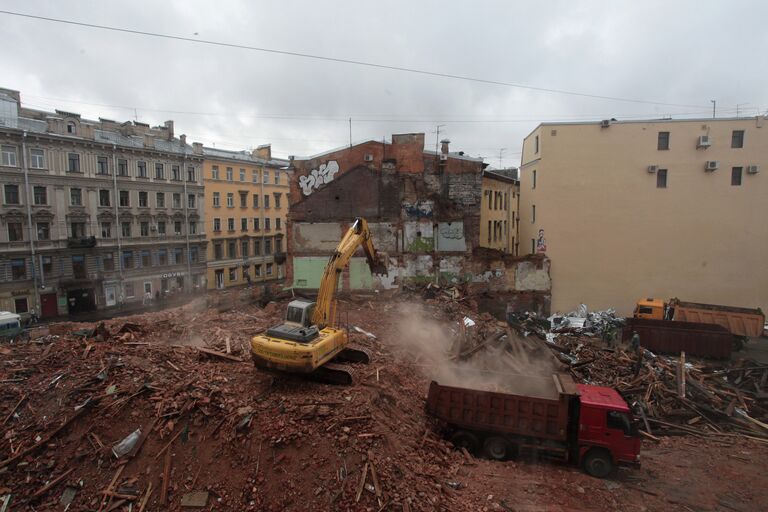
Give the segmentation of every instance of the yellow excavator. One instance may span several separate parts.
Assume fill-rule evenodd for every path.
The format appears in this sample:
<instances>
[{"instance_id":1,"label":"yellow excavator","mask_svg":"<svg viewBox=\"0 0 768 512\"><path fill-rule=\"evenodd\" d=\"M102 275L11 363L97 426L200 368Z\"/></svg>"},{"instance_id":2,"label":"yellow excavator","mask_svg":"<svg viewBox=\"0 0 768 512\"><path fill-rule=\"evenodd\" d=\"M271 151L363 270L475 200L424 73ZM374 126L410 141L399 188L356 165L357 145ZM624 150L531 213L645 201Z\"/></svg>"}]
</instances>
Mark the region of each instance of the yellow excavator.
<instances>
[{"instance_id":1,"label":"yellow excavator","mask_svg":"<svg viewBox=\"0 0 768 512\"><path fill-rule=\"evenodd\" d=\"M368 363L371 357L364 348L350 345L347 331L339 325L336 317L337 303L334 296L337 289L340 275L358 248L362 246L372 274L387 275L386 258L375 250L366 219L357 218L340 242L325 268L320 285L316 302L305 300L293 300L288 305L284 323L270 328L265 333L252 337L251 350L254 363L259 368L295 373L309 374L315 379L336 384L352 384L352 375L348 368L330 361L346 361Z\"/></svg>"}]
</instances>

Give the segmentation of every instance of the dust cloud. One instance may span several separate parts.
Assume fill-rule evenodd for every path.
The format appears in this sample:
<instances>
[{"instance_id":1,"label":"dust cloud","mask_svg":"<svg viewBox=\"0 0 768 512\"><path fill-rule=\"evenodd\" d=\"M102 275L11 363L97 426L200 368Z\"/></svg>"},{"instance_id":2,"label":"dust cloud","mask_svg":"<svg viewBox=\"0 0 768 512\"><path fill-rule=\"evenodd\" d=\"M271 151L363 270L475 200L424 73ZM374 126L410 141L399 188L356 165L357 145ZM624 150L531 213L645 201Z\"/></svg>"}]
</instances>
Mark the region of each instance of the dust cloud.
<instances>
[{"instance_id":1,"label":"dust cloud","mask_svg":"<svg viewBox=\"0 0 768 512\"><path fill-rule=\"evenodd\" d=\"M444 385L556 399L558 394L552 377L560 365L549 350L531 340L517 336L513 331L494 326L481 338L479 324L468 328L464 334L461 322L447 320L442 322L435 319L434 314L421 305L414 303L403 303L398 306L397 323L394 327L393 344L403 350L406 356L423 370L424 375ZM458 353L467 354L473 346L472 342L461 344L462 339L474 339L477 344L483 339L488 340L484 347L472 354L460 359Z\"/></svg>"}]
</instances>

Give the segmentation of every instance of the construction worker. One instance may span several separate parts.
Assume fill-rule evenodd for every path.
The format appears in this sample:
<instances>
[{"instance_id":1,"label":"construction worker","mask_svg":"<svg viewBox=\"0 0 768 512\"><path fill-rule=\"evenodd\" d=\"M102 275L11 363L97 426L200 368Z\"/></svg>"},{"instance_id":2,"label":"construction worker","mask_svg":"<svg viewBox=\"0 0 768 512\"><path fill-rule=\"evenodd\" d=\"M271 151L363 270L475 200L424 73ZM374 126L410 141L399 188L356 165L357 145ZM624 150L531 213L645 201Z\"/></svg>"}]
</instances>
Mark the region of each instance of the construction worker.
<instances>
[{"instance_id":1,"label":"construction worker","mask_svg":"<svg viewBox=\"0 0 768 512\"><path fill-rule=\"evenodd\" d=\"M640 337L637 331L633 331L633 334L631 338L630 345L632 350L636 356L636 360L634 366L634 374L636 378L638 376L642 365L642 350L640 346Z\"/></svg>"},{"instance_id":2,"label":"construction worker","mask_svg":"<svg viewBox=\"0 0 768 512\"><path fill-rule=\"evenodd\" d=\"M632 351L637 353L639 351L640 343L640 337L637 331L633 331L632 338L631 336L630 346Z\"/></svg>"}]
</instances>

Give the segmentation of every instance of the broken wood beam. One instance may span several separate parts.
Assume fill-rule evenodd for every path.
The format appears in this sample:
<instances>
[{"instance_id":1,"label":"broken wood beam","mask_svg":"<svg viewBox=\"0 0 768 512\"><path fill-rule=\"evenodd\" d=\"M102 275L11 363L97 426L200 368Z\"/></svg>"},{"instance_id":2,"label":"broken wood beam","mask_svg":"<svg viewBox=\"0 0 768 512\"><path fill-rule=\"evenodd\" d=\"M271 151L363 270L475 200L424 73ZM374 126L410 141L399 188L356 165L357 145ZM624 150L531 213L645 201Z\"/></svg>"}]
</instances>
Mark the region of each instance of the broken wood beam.
<instances>
[{"instance_id":1,"label":"broken wood beam","mask_svg":"<svg viewBox=\"0 0 768 512\"><path fill-rule=\"evenodd\" d=\"M243 362L241 359L224 353L209 349L198 347L197 350L202 353L213 356L228 360L235 362Z\"/></svg>"}]
</instances>

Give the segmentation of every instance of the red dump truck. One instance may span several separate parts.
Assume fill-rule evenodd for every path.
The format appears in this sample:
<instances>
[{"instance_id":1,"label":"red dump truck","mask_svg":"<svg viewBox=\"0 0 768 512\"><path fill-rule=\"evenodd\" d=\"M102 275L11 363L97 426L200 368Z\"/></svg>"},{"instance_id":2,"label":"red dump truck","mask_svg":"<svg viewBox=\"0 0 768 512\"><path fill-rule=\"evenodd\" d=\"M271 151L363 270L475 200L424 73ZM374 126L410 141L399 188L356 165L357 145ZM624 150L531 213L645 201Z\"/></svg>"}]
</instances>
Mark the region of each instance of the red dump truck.
<instances>
[{"instance_id":1,"label":"red dump truck","mask_svg":"<svg viewBox=\"0 0 768 512\"><path fill-rule=\"evenodd\" d=\"M492 376L490 372L474 372L470 375L465 372L457 380L463 386L471 385L486 390L444 385L432 380L429 389L426 408L428 413L439 419L444 425L446 434L455 445L476 453L482 448L486 456L499 460L527 451L563 460L582 467L592 476L603 478L610 474L618 464L639 467L640 439L636 423L627 404L616 390L605 387L576 384L568 374L556 374L546 379L538 377L507 375L504 382L499 383L498 374ZM494 384L481 384L483 380Z\"/></svg>"}]
</instances>

